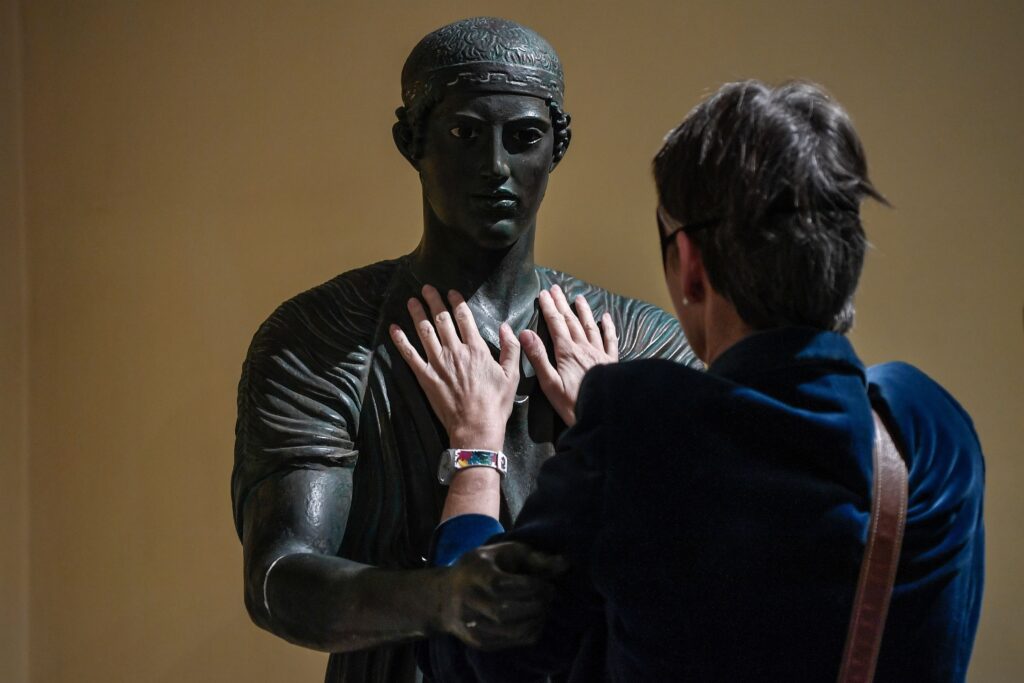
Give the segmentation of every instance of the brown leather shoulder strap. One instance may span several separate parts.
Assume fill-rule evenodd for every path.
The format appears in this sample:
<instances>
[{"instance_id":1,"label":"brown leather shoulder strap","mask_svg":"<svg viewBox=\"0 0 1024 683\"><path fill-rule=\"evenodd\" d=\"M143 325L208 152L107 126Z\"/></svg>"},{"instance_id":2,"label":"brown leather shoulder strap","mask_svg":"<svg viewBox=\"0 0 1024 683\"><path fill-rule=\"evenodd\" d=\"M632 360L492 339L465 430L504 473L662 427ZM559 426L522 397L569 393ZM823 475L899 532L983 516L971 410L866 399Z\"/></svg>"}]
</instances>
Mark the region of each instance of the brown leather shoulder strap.
<instances>
[{"instance_id":1,"label":"brown leather shoulder strap","mask_svg":"<svg viewBox=\"0 0 1024 683\"><path fill-rule=\"evenodd\" d=\"M898 564L906 518L908 494L907 469L891 437L877 413L872 410L875 424L875 438L873 452L874 475L868 536L860 573L838 680L839 683L870 683L873 678Z\"/></svg>"}]
</instances>

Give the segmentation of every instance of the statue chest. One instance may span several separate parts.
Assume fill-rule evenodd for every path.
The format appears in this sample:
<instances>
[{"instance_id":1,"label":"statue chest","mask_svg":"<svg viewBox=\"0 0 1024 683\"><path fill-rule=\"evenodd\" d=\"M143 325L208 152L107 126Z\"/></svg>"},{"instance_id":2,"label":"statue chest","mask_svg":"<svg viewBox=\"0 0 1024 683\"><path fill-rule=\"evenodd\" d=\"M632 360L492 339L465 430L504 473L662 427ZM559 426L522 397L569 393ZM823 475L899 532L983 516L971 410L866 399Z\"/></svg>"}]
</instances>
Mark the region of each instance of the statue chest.
<instances>
[{"instance_id":1,"label":"statue chest","mask_svg":"<svg viewBox=\"0 0 1024 683\"><path fill-rule=\"evenodd\" d=\"M522 380L506 430L504 450L509 460L509 471L502 483L502 523L508 526L518 515L526 499L536 487L536 480L542 464L554 454L557 438L566 427L562 422L541 392L535 377L529 377Z\"/></svg>"}]
</instances>

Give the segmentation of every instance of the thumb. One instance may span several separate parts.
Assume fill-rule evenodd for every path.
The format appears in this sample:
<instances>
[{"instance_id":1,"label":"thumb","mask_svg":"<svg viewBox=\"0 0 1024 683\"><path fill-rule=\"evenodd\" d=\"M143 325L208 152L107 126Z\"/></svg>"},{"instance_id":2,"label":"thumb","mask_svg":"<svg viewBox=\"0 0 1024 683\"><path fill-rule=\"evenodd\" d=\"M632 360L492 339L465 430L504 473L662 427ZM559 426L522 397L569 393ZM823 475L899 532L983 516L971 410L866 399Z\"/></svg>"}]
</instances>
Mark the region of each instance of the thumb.
<instances>
[{"instance_id":1,"label":"thumb","mask_svg":"<svg viewBox=\"0 0 1024 683\"><path fill-rule=\"evenodd\" d=\"M521 336L525 354L534 368L542 387L562 387L561 379L548 357L546 348L538 335L531 331L524 331Z\"/></svg>"},{"instance_id":2,"label":"thumb","mask_svg":"<svg viewBox=\"0 0 1024 683\"><path fill-rule=\"evenodd\" d=\"M510 327L507 323L503 323L499 329L500 346L499 363L508 378L518 381L519 375L519 365L521 348L518 340Z\"/></svg>"}]
</instances>

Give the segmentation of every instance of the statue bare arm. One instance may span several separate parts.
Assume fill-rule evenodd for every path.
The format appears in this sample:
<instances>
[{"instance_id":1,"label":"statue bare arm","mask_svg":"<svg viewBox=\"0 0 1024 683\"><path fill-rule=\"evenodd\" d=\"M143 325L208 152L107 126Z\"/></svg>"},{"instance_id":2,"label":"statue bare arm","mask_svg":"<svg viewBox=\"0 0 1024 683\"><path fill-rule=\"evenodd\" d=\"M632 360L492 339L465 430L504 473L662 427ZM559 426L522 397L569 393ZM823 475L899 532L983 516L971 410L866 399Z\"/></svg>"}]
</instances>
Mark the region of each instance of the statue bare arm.
<instances>
[{"instance_id":1,"label":"statue bare arm","mask_svg":"<svg viewBox=\"0 0 1024 683\"><path fill-rule=\"evenodd\" d=\"M404 570L382 569L335 556L343 538L351 500L351 468L329 468L321 470L297 469L267 479L256 486L244 504L245 603L254 623L293 643L327 652L345 652L432 635L450 634L469 645L484 649L519 646L533 641L552 595L547 576L522 570L535 564L528 547L512 543L469 551L455 566Z\"/></svg>"},{"instance_id":2,"label":"statue bare arm","mask_svg":"<svg viewBox=\"0 0 1024 683\"><path fill-rule=\"evenodd\" d=\"M244 507L245 605L256 624L291 642L326 652L350 651L440 632L450 581L445 581L445 569L385 570L337 557L351 504L352 487L351 468L331 468L320 470L296 469L264 480L250 493Z\"/></svg>"}]
</instances>

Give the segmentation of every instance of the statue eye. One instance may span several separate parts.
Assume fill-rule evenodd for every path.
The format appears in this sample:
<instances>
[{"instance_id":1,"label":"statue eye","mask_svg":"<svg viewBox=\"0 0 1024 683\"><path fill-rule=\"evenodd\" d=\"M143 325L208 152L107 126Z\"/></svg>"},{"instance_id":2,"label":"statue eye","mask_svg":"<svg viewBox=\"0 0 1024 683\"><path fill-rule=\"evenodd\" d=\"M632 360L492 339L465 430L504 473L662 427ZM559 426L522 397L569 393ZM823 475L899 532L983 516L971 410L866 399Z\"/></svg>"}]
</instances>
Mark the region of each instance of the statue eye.
<instances>
[{"instance_id":1,"label":"statue eye","mask_svg":"<svg viewBox=\"0 0 1024 683\"><path fill-rule=\"evenodd\" d=\"M527 146L535 144L544 137L544 133L540 130L536 128L526 128L515 131L512 135L512 140L517 144L523 146Z\"/></svg>"},{"instance_id":2,"label":"statue eye","mask_svg":"<svg viewBox=\"0 0 1024 683\"><path fill-rule=\"evenodd\" d=\"M463 125L458 125L450 129L450 135L459 139L471 139L476 138L479 134L476 128L468 125L462 124Z\"/></svg>"}]
</instances>

